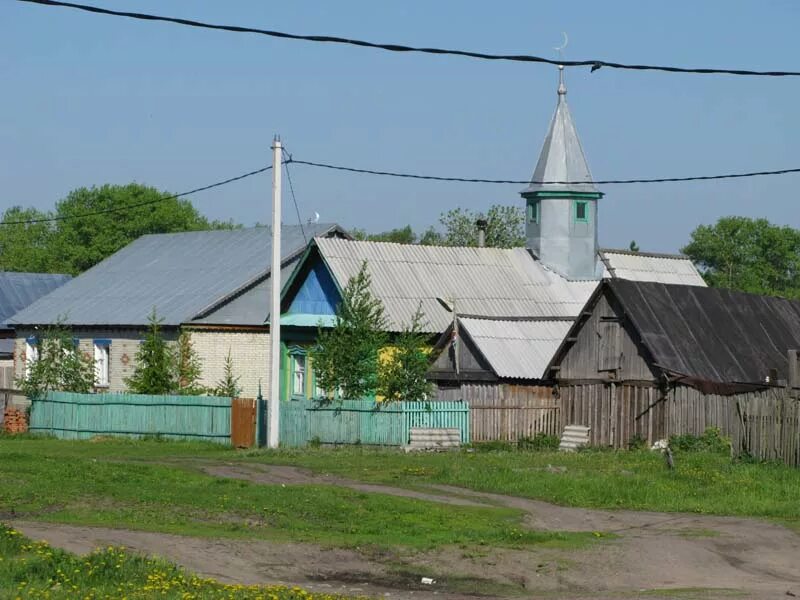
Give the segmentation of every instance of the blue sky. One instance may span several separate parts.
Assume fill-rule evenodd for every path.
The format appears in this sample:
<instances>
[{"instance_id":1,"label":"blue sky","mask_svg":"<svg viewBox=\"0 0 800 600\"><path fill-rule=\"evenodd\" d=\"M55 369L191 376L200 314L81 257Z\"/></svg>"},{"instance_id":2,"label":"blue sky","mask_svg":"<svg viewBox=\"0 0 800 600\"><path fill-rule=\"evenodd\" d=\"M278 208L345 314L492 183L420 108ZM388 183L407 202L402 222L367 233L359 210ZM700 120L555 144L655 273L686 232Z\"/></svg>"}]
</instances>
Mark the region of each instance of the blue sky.
<instances>
[{"instance_id":1,"label":"blue sky","mask_svg":"<svg viewBox=\"0 0 800 600\"><path fill-rule=\"evenodd\" d=\"M272 134L278 133L296 158L370 168L474 177L523 179L530 177L556 101L557 71L552 67L390 53L140 22L4 1L0 5L0 209L17 204L48 209L74 187L138 181L177 193L268 164ZM323 33L381 41L553 56L563 30L569 34L568 58L701 66L797 70L800 40L796 35L800 6L795 0L615 1L440 1L296 0L291 2L184 0L95 0L104 6L304 33ZM595 179L674 176L800 167L800 78L750 78L568 69L568 99ZM797 194L800 175L720 182L605 187L600 212L600 244L624 248L634 238L643 250L677 251L695 226L735 213L800 227ZM519 187L419 182L335 173L295 165L291 173L304 219L318 211L324 220L377 231L408 224L420 230L436 222L440 213L456 206L480 210L494 203L517 204ZM270 220L270 175L263 175L191 198L204 215L250 224ZM285 195L286 223L295 217Z\"/></svg>"}]
</instances>

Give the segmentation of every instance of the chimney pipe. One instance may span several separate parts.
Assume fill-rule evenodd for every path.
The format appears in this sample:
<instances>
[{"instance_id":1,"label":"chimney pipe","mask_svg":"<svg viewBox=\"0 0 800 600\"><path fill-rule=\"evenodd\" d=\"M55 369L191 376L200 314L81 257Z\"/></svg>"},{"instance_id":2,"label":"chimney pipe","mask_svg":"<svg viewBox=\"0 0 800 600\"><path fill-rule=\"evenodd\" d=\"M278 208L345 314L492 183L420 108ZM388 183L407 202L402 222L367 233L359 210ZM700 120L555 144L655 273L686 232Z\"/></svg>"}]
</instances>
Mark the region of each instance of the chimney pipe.
<instances>
[{"instance_id":1,"label":"chimney pipe","mask_svg":"<svg viewBox=\"0 0 800 600\"><path fill-rule=\"evenodd\" d=\"M478 219L476 222L477 231L478 235L477 246L480 247L485 247L486 239L486 230L488 226L488 221L485 219Z\"/></svg>"}]
</instances>

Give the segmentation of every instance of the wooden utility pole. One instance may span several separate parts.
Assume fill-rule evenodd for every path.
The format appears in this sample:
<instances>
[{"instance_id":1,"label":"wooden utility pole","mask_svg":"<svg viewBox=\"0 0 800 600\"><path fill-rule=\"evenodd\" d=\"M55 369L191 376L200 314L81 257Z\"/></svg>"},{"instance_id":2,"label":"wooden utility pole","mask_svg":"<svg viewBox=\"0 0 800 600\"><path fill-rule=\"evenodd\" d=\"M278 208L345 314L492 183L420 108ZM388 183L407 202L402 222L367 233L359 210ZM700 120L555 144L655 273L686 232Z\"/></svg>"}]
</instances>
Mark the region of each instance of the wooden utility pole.
<instances>
[{"instance_id":1,"label":"wooden utility pole","mask_svg":"<svg viewBox=\"0 0 800 600\"><path fill-rule=\"evenodd\" d=\"M281 352L280 335L280 303L281 281L281 200L282 148L280 138L276 135L273 142L272 193L272 256L270 277L271 281L270 338L271 345L270 361L270 376L268 422L268 445L271 449L279 447L280 399L280 356Z\"/></svg>"}]
</instances>

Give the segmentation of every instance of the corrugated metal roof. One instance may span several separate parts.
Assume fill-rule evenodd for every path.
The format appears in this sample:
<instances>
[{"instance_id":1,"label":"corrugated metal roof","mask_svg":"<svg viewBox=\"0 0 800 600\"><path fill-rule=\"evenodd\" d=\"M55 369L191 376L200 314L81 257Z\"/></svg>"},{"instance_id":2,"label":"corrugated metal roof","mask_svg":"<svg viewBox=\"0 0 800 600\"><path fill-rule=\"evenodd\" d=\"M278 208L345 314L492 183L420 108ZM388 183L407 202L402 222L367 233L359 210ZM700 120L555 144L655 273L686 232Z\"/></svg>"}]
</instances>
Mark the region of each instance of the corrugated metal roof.
<instances>
[{"instance_id":1,"label":"corrugated metal roof","mask_svg":"<svg viewBox=\"0 0 800 600\"><path fill-rule=\"evenodd\" d=\"M600 255L606 268L606 277L611 277L634 281L648 281L669 284L680 284L701 286L705 287L706 283L692 262L688 257L681 255L654 254L607 249L600 251Z\"/></svg>"},{"instance_id":2,"label":"corrugated metal roof","mask_svg":"<svg viewBox=\"0 0 800 600\"><path fill-rule=\"evenodd\" d=\"M9 327L8 320L20 311L64 284L72 278L68 275L58 274L0 272L0 329Z\"/></svg>"},{"instance_id":3,"label":"corrugated metal roof","mask_svg":"<svg viewBox=\"0 0 800 600\"><path fill-rule=\"evenodd\" d=\"M566 99L566 89L562 82L558 90L558 103L535 168L531 181L555 181L588 182L568 185L531 183L522 193L529 193L545 191L565 191L597 193L597 189L592 182L593 181Z\"/></svg>"},{"instance_id":4,"label":"corrugated metal roof","mask_svg":"<svg viewBox=\"0 0 800 600\"><path fill-rule=\"evenodd\" d=\"M382 301L392 330L398 331L409 321L420 303L428 323L427 332L442 333L452 318L449 307L454 300L459 314L495 317L573 317L577 315L597 285L597 281L569 281L545 267L523 248L509 249L424 246L376 242L361 242L328 238L316 240L321 252L333 275L343 288L366 260L371 278L373 294Z\"/></svg>"},{"instance_id":5,"label":"corrugated metal roof","mask_svg":"<svg viewBox=\"0 0 800 600\"><path fill-rule=\"evenodd\" d=\"M762 384L770 369L777 368L779 378L786 379L788 366L787 350L800 348L800 301L749 294L724 289L616 280L610 280L607 285L618 300L657 365L665 370L686 376L690 383L733 384Z\"/></svg>"},{"instance_id":6,"label":"corrugated metal roof","mask_svg":"<svg viewBox=\"0 0 800 600\"><path fill-rule=\"evenodd\" d=\"M547 366L573 323L573 320L515 320L468 318L459 318L460 326L469 336L497 376L501 378L534 379L543 378Z\"/></svg>"},{"instance_id":7,"label":"corrugated metal roof","mask_svg":"<svg viewBox=\"0 0 800 600\"><path fill-rule=\"evenodd\" d=\"M206 314L233 294L255 283L270 272L271 233L268 227L246 229L145 235L58 289L15 315L13 321L19 324L40 324L56 322L60 317L69 325L144 325L154 306L166 325L179 325ZM282 230L282 256L286 259L302 251L305 245L300 226L286 226ZM305 234L310 237L321 235L338 227L332 224L305 224ZM243 321L252 320L259 307L243 306ZM235 315L227 314L226 319L237 321Z\"/></svg>"}]
</instances>

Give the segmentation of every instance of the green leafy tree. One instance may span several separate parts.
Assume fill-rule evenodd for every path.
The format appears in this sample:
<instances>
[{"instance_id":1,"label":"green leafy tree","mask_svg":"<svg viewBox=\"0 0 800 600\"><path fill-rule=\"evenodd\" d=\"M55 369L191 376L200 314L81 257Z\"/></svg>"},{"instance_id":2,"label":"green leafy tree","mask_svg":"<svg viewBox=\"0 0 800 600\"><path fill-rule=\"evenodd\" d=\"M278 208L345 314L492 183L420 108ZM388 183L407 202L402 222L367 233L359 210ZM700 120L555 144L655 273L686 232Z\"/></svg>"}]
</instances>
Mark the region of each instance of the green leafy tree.
<instances>
[{"instance_id":1,"label":"green leafy tree","mask_svg":"<svg viewBox=\"0 0 800 600\"><path fill-rule=\"evenodd\" d=\"M140 345L135 358L136 365L132 376L126 380L126 384L132 393L157 395L170 394L178 387L175 372L175 358L161 332L161 324L164 319L158 319L155 307L149 317L149 330L144 341Z\"/></svg>"},{"instance_id":2,"label":"green leafy tree","mask_svg":"<svg viewBox=\"0 0 800 600\"><path fill-rule=\"evenodd\" d=\"M38 342L38 359L30 363L26 377L17 378L17 384L21 392L31 399L43 398L50 391L62 391L78 393L89 393L94 385L94 367L93 360L79 351L76 347L69 331L60 322L46 329ZM25 357L28 361L32 357Z\"/></svg>"},{"instance_id":3,"label":"green leafy tree","mask_svg":"<svg viewBox=\"0 0 800 600\"><path fill-rule=\"evenodd\" d=\"M440 241L443 245L454 246L477 246L478 240L477 220L483 219L488 222L485 239L486 246L491 247L510 248L524 246L525 242L524 221L524 212L520 207L512 206L493 205L487 213L475 212L466 209L458 208L449 211L441 215L440 222L445 229Z\"/></svg>"},{"instance_id":4,"label":"green leafy tree","mask_svg":"<svg viewBox=\"0 0 800 600\"><path fill-rule=\"evenodd\" d=\"M49 221L29 224L0 226L0 270L5 271L30 272L54 272L58 259L51 251L54 229ZM32 208L24 208L17 206L7 209L2 216L2 222L9 223L49 218L51 214Z\"/></svg>"},{"instance_id":5,"label":"green leafy tree","mask_svg":"<svg viewBox=\"0 0 800 600\"><path fill-rule=\"evenodd\" d=\"M637 253L641 250L635 240L631 240L629 247L629 251Z\"/></svg>"},{"instance_id":6,"label":"green leafy tree","mask_svg":"<svg viewBox=\"0 0 800 600\"><path fill-rule=\"evenodd\" d=\"M214 392L216 396L236 398L241 394L241 388L239 384L240 377L234 375L234 368L230 350L229 348L224 365L224 372L223 377L216 385Z\"/></svg>"},{"instance_id":7,"label":"green leafy tree","mask_svg":"<svg viewBox=\"0 0 800 600\"><path fill-rule=\"evenodd\" d=\"M332 397L336 391L342 399L358 399L374 395L378 387L378 356L387 339L386 334L387 322L382 303L372 295L370 288L371 280L365 260L358 274L351 278L343 291L343 296L337 310L334 327L328 330L320 328L317 345L311 352L318 385Z\"/></svg>"},{"instance_id":8,"label":"green leafy tree","mask_svg":"<svg viewBox=\"0 0 800 600\"><path fill-rule=\"evenodd\" d=\"M4 212L3 222L24 221L55 217L59 221L21 225L7 225L0 228L0 263L4 270L19 271L54 272L77 274L88 269L144 234L234 228L233 222L210 221L199 213L188 200L172 198L170 194L144 185L132 183L127 185L105 185L98 187L76 189L56 204L55 210L46 212L15 207ZM75 218L70 217L126 206L133 207L123 212L108 212Z\"/></svg>"},{"instance_id":9,"label":"green leafy tree","mask_svg":"<svg viewBox=\"0 0 800 600\"><path fill-rule=\"evenodd\" d=\"M182 331L178 338L175 356L175 361L176 375L175 379L177 386L176 392L180 395L204 395L209 391L199 383L202 378L202 363L193 345L190 332Z\"/></svg>"},{"instance_id":10,"label":"green leafy tree","mask_svg":"<svg viewBox=\"0 0 800 600\"><path fill-rule=\"evenodd\" d=\"M381 362L379 376L380 381L379 392L387 402L400 400L413 401L423 401L429 399L433 388L432 383L425 378L429 367L429 358L427 350L428 336L424 333L425 319L420 303L409 324L405 326L403 330L398 337L390 355Z\"/></svg>"},{"instance_id":11,"label":"green leafy tree","mask_svg":"<svg viewBox=\"0 0 800 600\"><path fill-rule=\"evenodd\" d=\"M773 225L766 220L732 216L721 218L714 226L701 225L692 232L690 243L681 250L698 265L708 285L729 288L748 292L789 297L800 297L800 232L790 227Z\"/></svg>"},{"instance_id":12,"label":"green leafy tree","mask_svg":"<svg viewBox=\"0 0 800 600\"><path fill-rule=\"evenodd\" d=\"M354 229L350 232L354 239L364 241L390 242L404 244L413 244L418 240L410 225L408 225L402 228L398 228L388 231L375 234L370 234L362 229Z\"/></svg>"}]
</instances>

